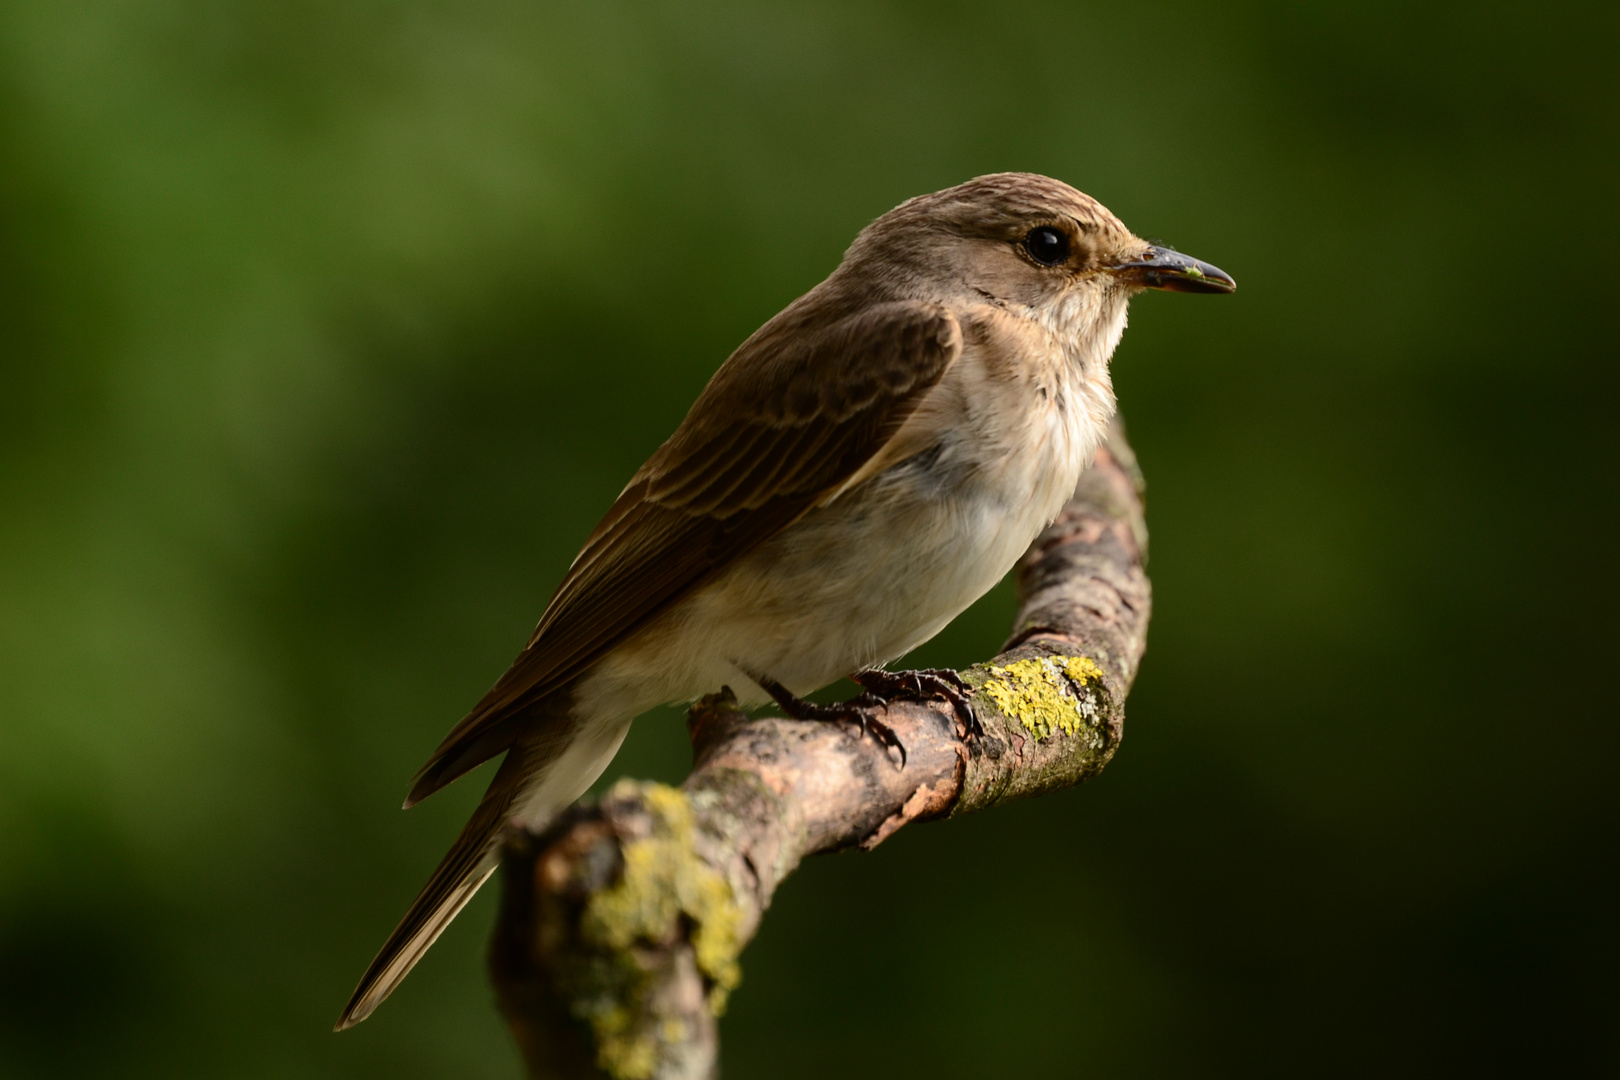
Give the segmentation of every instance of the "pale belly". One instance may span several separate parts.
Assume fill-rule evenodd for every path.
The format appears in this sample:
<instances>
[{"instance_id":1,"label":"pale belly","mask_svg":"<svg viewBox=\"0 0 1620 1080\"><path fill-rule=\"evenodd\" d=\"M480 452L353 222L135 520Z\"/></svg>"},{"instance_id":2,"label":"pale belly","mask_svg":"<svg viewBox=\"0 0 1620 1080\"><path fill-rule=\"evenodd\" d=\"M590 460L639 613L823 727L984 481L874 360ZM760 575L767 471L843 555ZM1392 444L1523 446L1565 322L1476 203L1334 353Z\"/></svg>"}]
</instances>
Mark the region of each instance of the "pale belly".
<instances>
[{"instance_id":1,"label":"pale belly","mask_svg":"<svg viewBox=\"0 0 1620 1080\"><path fill-rule=\"evenodd\" d=\"M999 471L924 455L895 467L804 518L692 594L605 657L576 689L576 707L589 716L633 716L660 703L684 702L728 685L745 706L769 700L753 676L766 676L801 696L861 669L894 660L935 635L1005 575L1069 496L1095 441L1082 431L1076 439L1000 464Z\"/></svg>"}]
</instances>

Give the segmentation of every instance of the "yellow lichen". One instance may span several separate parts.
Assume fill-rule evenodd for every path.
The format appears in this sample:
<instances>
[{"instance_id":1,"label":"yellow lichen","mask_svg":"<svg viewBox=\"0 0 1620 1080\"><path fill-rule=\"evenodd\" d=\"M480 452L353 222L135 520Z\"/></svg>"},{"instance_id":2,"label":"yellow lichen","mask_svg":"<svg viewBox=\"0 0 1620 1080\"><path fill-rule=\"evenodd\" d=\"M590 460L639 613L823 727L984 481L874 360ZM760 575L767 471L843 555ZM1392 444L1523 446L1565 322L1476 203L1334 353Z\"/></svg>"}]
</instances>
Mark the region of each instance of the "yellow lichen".
<instances>
[{"instance_id":1,"label":"yellow lichen","mask_svg":"<svg viewBox=\"0 0 1620 1080\"><path fill-rule=\"evenodd\" d=\"M617 1080L648 1080L654 1075L658 1060L658 1046L654 1040L645 1036L619 1031L606 1036L597 1025L598 1051L598 1065L606 1072Z\"/></svg>"},{"instance_id":2,"label":"yellow lichen","mask_svg":"<svg viewBox=\"0 0 1620 1080\"><path fill-rule=\"evenodd\" d=\"M669 786L621 781L607 798L641 797L649 811L653 826L649 835L623 845L623 868L618 882L590 898L581 922L582 937L592 944L621 957L622 999L628 1001L632 1010L615 1007L587 1013L598 1041L598 1065L617 1078L636 1080L653 1075L663 1048L685 1041L690 1035L683 1023L665 1023L659 1029L643 1030L632 1022L637 1005L647 987L629 949L638 941L659 944L672 940L688 922L697 966L710 981L708 1005L716 1017L723 1011L727 995L740 982L741 914L726 880L695 853L692 809L683 793Z\"/></svg>"},{"instance_id":3,"label":"yellow lichen","mask_svg":"<svg viewBox=\"0 0 1620 1080\"><path fill-rule=\"evenodd\" d=\"M1018 722L1037 739L1045 739L1057 731L1072 735L1096 720L1096 703L1085 690L1087 682L1101 683L1103 672L1095 662L1085 657L1045 657L1020 660L1004 666L990 665L991 678L980 690L992 700L1003 715Z\"/></svg>"},{"instance_id":4,"label":"yellow lichen","mask_svg":"<svg viewBox=\"0 0 1620 1080\"><path fill-rule=\"evenodd\" d=\"M1063 663L1065 672L1070 678L1083 685L1087 680L1101 682L1104 674L1101 668L1088 657L1081 656L1064 658Z\"/></svg>"}]
</instances>

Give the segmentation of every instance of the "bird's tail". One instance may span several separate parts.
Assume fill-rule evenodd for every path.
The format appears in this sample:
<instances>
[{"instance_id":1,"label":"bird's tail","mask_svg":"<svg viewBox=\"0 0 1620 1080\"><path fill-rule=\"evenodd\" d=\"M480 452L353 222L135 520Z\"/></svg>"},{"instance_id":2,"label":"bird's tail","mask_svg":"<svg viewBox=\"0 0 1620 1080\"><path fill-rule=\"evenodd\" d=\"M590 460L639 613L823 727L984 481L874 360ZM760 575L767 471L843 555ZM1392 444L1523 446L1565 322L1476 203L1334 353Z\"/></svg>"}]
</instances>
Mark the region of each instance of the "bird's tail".
<instances>
[{"instance_id":1,"label":"bird's tail","mask_svg":"<svg viewBox=\"0 0 1620 1080\"><path fill-rule=\"evenodd\" d=\"M507 822L516 819L530 826L545 824L578 798L597 779L615 754L630 724L626 721L576 726L560 740L553 731L544 739L519 739L511 748L484 796L453 845L368 968L333 1028L339 1032L364 1020L397 987L499 864L500 835Z\"/></svg>"}]
</instances>

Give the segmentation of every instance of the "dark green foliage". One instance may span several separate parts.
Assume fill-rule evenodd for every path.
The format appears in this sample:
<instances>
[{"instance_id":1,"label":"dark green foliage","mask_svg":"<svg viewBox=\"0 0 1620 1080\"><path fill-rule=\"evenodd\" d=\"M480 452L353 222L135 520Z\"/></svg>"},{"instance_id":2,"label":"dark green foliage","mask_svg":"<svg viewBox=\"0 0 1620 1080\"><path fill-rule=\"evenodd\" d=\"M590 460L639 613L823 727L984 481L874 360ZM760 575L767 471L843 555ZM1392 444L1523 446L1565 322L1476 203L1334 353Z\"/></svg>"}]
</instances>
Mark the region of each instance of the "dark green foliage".
<instances>
[{"instance_id":1,"label":"dark green foliage","mask_svg":"<svg viewBox=\"0 0 1620 1080\"><path fill-rule=\"evenodd\" d=\"M899 835L872 855L813 860L784 889L752 948L723 1028L727 1074L738 1077L1593 1075L1620 1069L1615 666L1614 414L1620 375L1613 296L1617 17L1611 5L556 4L173 0L167 4L0 4L0 1077L509 1077L518 1068L481 971L493 896L475 903L377 1017L342 1037L327 1030L358 975L466 815L482 773L402 816L409 776L521 645L579 542L733 345L831 268L859 226L905 197L995 170L1046 171L1098 197L1136 230L1216 263L1241 283L1234 298L1144 295L1116 361L1117 384L1148 481L1156 612L1120 755L1086 787ZM914 659L920 666L965 664L996 652L1013 611L998 592ZM675 780L688 763L678 715L644 719L610 774Z\"/></svg>"}]
</instances>

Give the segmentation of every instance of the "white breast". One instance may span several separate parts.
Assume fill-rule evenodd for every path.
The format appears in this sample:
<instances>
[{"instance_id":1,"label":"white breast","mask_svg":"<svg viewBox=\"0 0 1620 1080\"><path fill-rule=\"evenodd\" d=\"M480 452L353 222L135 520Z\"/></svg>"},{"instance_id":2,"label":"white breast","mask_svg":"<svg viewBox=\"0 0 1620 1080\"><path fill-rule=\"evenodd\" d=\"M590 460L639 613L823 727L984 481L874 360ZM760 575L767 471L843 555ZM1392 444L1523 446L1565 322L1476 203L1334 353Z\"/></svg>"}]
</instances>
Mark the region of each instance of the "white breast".
<instances>
[{"instance_id":1,"label":"white breast","mask_svg":"<svg viewBox=\"0 0 1620 1080\"><path fill-rule=\"evenodd\" d=\"M1000 580L1061 508L1093 454L1114 405L1104 365L1100 381L1061 359L1025 366L1020 378L992 378L988 355L970 346L902 433L927 447L817 509L690 596L613 652L582 683L576 696L582 708L600 714L633 715L659 703L687 700L729 684L745 704L767 700L749 673L766 675L802 695L862 668L891 661L926 641Z\"/></svg>"}]
</instances>

